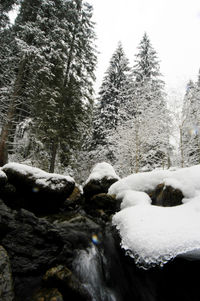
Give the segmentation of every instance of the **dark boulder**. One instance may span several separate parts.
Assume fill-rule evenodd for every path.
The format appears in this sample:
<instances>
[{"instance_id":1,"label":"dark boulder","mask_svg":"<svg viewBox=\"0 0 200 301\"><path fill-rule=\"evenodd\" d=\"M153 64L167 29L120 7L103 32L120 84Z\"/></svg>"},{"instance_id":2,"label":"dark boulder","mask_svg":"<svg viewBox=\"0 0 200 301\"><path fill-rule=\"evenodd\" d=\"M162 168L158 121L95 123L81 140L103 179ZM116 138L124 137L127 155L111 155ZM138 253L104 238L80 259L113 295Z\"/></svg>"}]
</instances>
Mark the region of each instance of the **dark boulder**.
<instances>
[{"instance_id":1,"label":"dark boulder","mask_svg":"<svg viewBox=\"0 0 200 301\"><path fill-rule=\"evenodd\" d=\"M77 186L75 186L71 194L70 193L70 197L69 195L64 202L63 206L65 210L66 209L68 210L71 209L75 209L82 204L84 200L83 195L79 187Z\"/></svg>"},{"instance_id":2,"label":"dark boulder","mask_svg":"<svg viewBox=\"0 0 200 301\"><path fill-rule=\"evenodd\" d=\"M89 301L92 299L85 288L77 278L67 267L60 265L59 265L48 270L43 278L45 285L50 287L54 286L58 287L64 298L64 300L72 300Z\"/></svg>"},{"instance_id":3,"label":"dark boulder","mask_svg":"<svg viewBox=\"0 0 200 301\"><path fill-rule=\"evenodd\" d=\"M152 204L155 205L166 207L181 205L182 204L182 200L184 197L182 191L178 189L176 189L171 186L167 186L164 184L160 184L154 189L156 190L151 191L149 194L152 200Z\"/></svg>"},{"instance_id":4,"label":"dark boulder","mask_svg":"<svg viewBox=\"0 0 200 301\"><path fill-rule=\"evenodd\" d=\"M86 199L90 199L95 195L103 193L107 193L111 185L115 183L115 182L119 180L116 178L111 178L103 177L102 179L96 180L93 179L91 180L83 187L84 195Z\"/></svg>"},{"instance_id":5,"label":"dark boulder","mask_svg":"<svg viewBox=\"0 0 200 301\"><path fill-rule=\"evenodd\" d=\"M14 209L24 208L31 211L35 213L53 212L59 209L63 204L65 200L72 192L74 188L75 184L74 180L71 177L48 173L37 168L31 167L26 165L15 163L9 163L2 167L2 171L6 174L10 186L6 187L0 195L7 205Z\"/></svg>"},{"instance_id":6,"label":"dark boulder","mask_svg":"<svg viewBox=\"0 0 200 301\"><path fill-rule=\"evenodd\" d=\"M25 300L29 301L38 289L43 287L43 275L53 266L62 265L71 267L74 257L76 254L76 250L86 249L92 242L92 236L95 234L100 237L99 232L102 230L100 226L88 218L83 216L75 217L67 221L60 222L55 220L53 223L48 221L46 218L38 218L32 213L24 209L16 211L9 208L0 200L0 243L7 251L10 258L14 281L14 287L17 301ZM73 282L74 287L79 287Z\"/></svg>"},{"instance_id":7,"label":"dark boulder","mask_svg":"<svg viewBox=\"0 0 200 301\"><path fill-rule=\"evenodd\" d=\"M57 288L43 288L37 291L31 300L34 301L64 301L64 300L61 294Z\"/></svg>"},{"instance_id":8,"label":"dark boulder","mask_svg":"<svg viewBox=\"0 0 200 301\"><path fill-rule=\"evenodd\" d=\"M84 194L86 200L90 199L93 196L102 193L107 193L110 186L114 183L119 180L119 178L114 169L110 164L105 162L101 162L101 163L96 164L93 168L90 175L85 184L83 188Z\"/></svg>"},{"instance_id":9,"label":"dark boulder","mask_svg":"<svg viewBox=\"0 0 200 301\"><path fill-rule=\"evenodd\" d=\"M115 195L111 195L104 193L99 194L95 195L85 203L85 209L89 214L93 216L102 218L104 220L110 220L111 216L117 211L118 211L120 206L120 202L116 200Z\"/></svg>"}]
</instances>

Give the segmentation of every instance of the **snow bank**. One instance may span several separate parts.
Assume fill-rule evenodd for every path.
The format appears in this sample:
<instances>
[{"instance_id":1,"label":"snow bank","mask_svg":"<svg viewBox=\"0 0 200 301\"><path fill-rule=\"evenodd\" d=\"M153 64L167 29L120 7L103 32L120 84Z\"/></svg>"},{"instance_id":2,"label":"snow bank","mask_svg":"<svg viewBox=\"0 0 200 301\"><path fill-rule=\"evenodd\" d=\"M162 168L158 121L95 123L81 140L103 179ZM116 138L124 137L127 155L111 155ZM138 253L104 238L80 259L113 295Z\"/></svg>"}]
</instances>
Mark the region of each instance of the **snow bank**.
<instances>
[{"instance_id":1,"label":"snow bank","mask_svg":"<svg viewBox=\"0 0 200 301\"><path fill-rule=\"evenodd\" d=\"M130 256L134 257L135 262L142 267L147 268L157 265L163 265L169 260L177 256L183 256L196 259L200 259L200 164L189 168L185 168L174 171L156 171L132 175L113 184L109 189L109 193L118 195L116 196L122 199L121 211L115 214L113 218L113 223L119 231L121 238L121 245ZM184 198L184 204L173 207L161 207L150 205L150 200L145 192L154 189L157 185L162 183L179 189L183 192Z\"/></svg>"},{"instance_id":2,"label":"snow bank","mask_svg":"<svg viewBox=\"0 0 200 301\"><path fill-rule=\"evenodd\" d=\"M104 162L96 164L92 170L92 171L85 184L92 180L100 180L106 177L108 179L120 179L118 175L116 173L114 169L109 163Z\"/></svg>"},{"instance_id":3,"label":"snow bank","mask_svg":"<svg viewBox=\"0 0 200 301\"><path fill-rule=\"evenodd\" d=\"M123 199L122 203L121 204L121 209L128 208L126 207L131 207L137 205L147 205L151 204L151 200L149 196L149 195L144 192L128 190L125 190L118 194L118 199Z\"/></svg>"},{"instance_id":4,"label":"snow bank","mask_svg":"<svg viewBox=\"0 0 200 301\"><path fill-rule=\"evenodd\" d=\"M109 192L111 194L116 194L116 195L122 191L127 190L143 191L146 192L153 190L157 185L163 183L171 186L176 189L180 189L186 199L193 197L199 194L200 188L200 183L199 179L200 173L200 164L192 167L180 169L174 171L166 170L155 170L151 172L147 172L136 174L131 175L115 183L110 187Z\"/></svg>"}]
</instances>

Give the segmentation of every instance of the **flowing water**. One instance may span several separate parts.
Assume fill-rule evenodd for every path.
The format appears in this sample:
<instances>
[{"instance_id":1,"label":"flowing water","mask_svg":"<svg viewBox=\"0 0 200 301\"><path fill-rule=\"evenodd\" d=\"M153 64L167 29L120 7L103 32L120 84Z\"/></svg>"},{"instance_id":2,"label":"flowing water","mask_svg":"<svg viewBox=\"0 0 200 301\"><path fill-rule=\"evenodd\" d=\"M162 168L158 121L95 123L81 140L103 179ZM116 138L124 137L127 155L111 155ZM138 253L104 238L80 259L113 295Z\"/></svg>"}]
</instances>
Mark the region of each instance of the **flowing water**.
<instances>
[{"instance_id":1,"label":"flowing water","mask_svg":"<svg viewBox=\"0 0 200 301\"><path fill-rule=\"evenodd\" d=\"M79 251L74 261L74 269L77 275L92 298L93 301L116 301L115 295L110 288L108 288L105 282L105 266L106 259L100 250L92 243L88 249Z\"/></svg>"}]
</instances>

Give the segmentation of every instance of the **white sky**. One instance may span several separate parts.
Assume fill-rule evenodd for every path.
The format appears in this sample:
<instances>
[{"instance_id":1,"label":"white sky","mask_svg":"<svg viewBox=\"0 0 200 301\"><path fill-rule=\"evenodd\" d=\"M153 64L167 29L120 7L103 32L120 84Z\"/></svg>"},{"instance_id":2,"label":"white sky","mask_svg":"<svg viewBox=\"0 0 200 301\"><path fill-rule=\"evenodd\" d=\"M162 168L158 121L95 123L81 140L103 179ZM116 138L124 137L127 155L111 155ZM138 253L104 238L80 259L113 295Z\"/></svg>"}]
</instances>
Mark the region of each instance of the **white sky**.
<instances>
[{"instance_id":1,"label":"white sky","mask_svg":"<svg viewBox=\"0 0 200 301\"><path fill-rule=\"evenodd\" d=\"M98 66L96 74L97 78L96 89L97 91L102 82L103 76L109 64L110 59L117 46L119 39L122 43L126 54L132 66L133 64L134 56L137 52L137 47L145 31L147 32L153 47L156 51L160 60L161 72L164 76L166 84L167 91L174 96L181 97L184 93L185 86L190 78L196 81L200 65L200 0L87 0L94 6L94 19L96 26L97 39L96 43L99 51Z\"/></svg>"}]
</instances>

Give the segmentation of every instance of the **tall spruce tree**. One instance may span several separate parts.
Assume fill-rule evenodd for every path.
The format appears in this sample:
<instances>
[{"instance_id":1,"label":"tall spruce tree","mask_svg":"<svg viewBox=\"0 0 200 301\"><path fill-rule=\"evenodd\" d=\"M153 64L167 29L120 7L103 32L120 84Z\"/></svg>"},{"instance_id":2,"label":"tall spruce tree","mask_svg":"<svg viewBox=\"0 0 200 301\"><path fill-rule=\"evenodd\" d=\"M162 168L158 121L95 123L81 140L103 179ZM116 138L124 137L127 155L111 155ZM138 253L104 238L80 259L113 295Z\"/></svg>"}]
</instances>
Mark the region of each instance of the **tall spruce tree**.
<instances>
[{"instance_id":1,"label":"tall spruce tree","mask_svg":"<svg viewBox=\"0 0 200 301\"><path fill-rule=\"evenodd\" d=\"M12 10L13 6L18 3L18 0L1 0L0 7L0 31L3 27L4 29L9 23L9 19L8 12Z\"/></svg>"},{"instance_id":2,"label":"tall spruce tree","mask_svg":"<svg viewBox=\"0 0 200 301\"><path fill-rule=\"evenodd\" d=\"M102 84L100 88L98 102L95 113L94 120L94 124L93 147L102 146L109 147L109 138L113 133L120 122L123 118L123 116L121 108L124 107L130 96L131 82L131 71L128 60L124 52L121 42L119 42L117 48L111 58L109 66L105 74Z\"/></svg>"},{"instance_id":3,"label":"tall spruce tree","mask_svg":"<svg viewBox=\"0 0 200 301\"><path fill-rule=\"evenodd\" d=\"M169 136L169 116L165 100L164 87L164 83L161 78L160 67L156 52L151 45L150 41L146 33L145 33L139 45L137 54L136 55L135 64L133 68L134 72L134 98L138 104L138 113L136 113L136 117L138 120L138 131L141 126L142 131L138 136L139 140L144 140L137 143L140 145L140 162L137 169L141 166L145 166L149 169L164 166L168 160Z\"/></svg>"},{"instance_id":4,"label":"tall spruce tree","mask_svg":"<svg viewBox=\"0 0 200 301\"><path fill-rule=\"evenodd\" d=\"M13 27L4 31L6 35L4 36L6 37L5 44L8 37L8 33L11 32L12 33L10 43L9 51L5 57L7 64L4 64L4 74L8 80L8 84L4 82L3 87L1 90L1 105L4 109L4 113L1 120L0 150L0 166L4 165L7 161L8 157L8 149L9 145L13 140L13 133L15 132L16 124L22 111L24 111L24 104L26 100L25 95L26 88L27 82L27 74L29 71L30 57L28 54L28 48L27 51L27 55L23 52L18 42L18 35L19 31L17 26L13 26ZM9 62L13 62L12 64Z\"/></svg>"},{"instance_id":5,"label":"tall spruce tree","mask_svg":"<svg viewBox=\"0 0 200 301\"><path fill-rule=\"evenodd\" d=\"M58 150L62 150L62 161L67 161L66 158L81 134L81 125L86 119L88 108L90 105L92 97L92 86L94 78L94 70L96 62L96 57L94 47L94 25L91 20L92 16L92 7L83 1L79 0L58 0L44 1L38 0L33 2L29 0L22 1L20 12L17 18L15 27L17 38L17 43L20 50L19 66L23 69L21 80L25 81L25 87L26 99L30 105L30 109L29 116L33 119L32 136L37 137L48 155L49 161L49 170L53 171Z\"/></svg>"},{"instance_id":6,"label":"tall spruce tree","mask_svg":"<svg viewBox=\"0 0 200 301\"><path fill-rule=\"evenodd\" d=\"M123 165L126 173L136 172L143 170L150 170L156 167L164 167L168 166L169 138L169 117L165 100L164 87L164 83L161 79L160 68L156 53L152 46L146 33L145 33L139 45L135 60L135 64L133 68L133 74L134 78L132 90L132 95L126 105L125 112L126 119L124 123L120 124L115 135L111 138L118 142L116 149L119 167L115 168L120 170Z\"/></svg>"},{"instance_id":7,"label":"tall spruce tree","mask_svg":"<svg viewBox=\"0 0 200 301\"><path fill-rule=\"evenodd\" d=\"M180 145L181 165L182 167L187 166L195 165L196 164L200 164L200 106L199 79L196 84L190 80L187 85L186 93L184 99L182 111L182 115L183 125L181 129L180 136Z\"/></svg>"}]
</instances>

